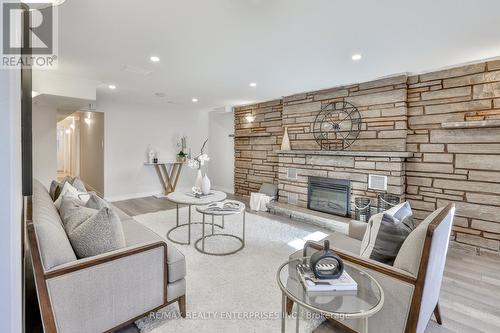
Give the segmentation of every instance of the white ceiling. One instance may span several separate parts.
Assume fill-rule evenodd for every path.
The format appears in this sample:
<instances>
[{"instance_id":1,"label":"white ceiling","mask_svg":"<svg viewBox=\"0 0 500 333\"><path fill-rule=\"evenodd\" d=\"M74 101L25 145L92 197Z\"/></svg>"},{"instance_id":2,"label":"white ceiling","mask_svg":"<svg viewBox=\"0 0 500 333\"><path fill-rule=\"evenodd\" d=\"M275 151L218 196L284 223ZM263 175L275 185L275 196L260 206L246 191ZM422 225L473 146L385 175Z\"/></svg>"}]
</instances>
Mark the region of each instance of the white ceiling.
<instances>
[{"instance_id":1,"label":"white ceiling","mask_svg":"<svg viewBox=\"0 0 500 333\"><path fill-rule=\"evenodd\" d=\"M170 109L196 108L201 109L266 100L299 92L332 87L337 85L363 81L402 72L419 72L482 59L500 56L500 0L459 1L455 0L363 0L308 0L150 0L146 1L114 0L68 0L59 9L59 71L63 74L99 80L105 84L113 83L119 88L113 91L101 86L101 94L115 95L128 101L150 104L161 104ZM125 65L137 66L153 72L147 77L122 71ZM364 59L354 63L350 56L360 52ZM158 55L162 60L156 64L149 61L150 55ZM165 92L166 98L154 97L155 92ZM257 82L257 88L249 88L249 82ZM193 97L200 99L196 105L190 101Z\"/></svg>"}]
</instances>

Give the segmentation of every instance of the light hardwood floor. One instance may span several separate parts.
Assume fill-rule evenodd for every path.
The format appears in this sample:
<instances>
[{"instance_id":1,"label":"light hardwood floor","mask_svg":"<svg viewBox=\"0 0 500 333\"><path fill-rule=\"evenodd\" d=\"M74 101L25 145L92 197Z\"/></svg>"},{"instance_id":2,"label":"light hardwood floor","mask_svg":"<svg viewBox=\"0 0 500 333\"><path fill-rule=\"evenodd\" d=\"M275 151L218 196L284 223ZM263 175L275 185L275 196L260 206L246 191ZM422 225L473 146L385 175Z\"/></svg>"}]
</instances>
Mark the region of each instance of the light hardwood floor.
<instances>
[{"instance_id":1,"label":"light hardwood floor","mask_svg":"<svg viewBox=\"0 0 500 333\"><path fill-rule=\"evenodd\" d=\"M477 332L500 333L500 255L485 252L479 255L472 249L463 247L453 242L449 249L440 298L440 307L444 325L440 326L432 319L425 333L450 333L454 332L461 333ZM162 210L171 209L176 207L165 199L157 199L153 197L116 202L112 203L131 216ZM341 332L325 323L315 330L316 333ZM229 197L248 203L248 199L231 196ZM320 230L324 232L332 232L327 230ZM266 212L258 214L268 215ZM295 224L300 222L289 222Z\"/></svg>"}]
</instances>

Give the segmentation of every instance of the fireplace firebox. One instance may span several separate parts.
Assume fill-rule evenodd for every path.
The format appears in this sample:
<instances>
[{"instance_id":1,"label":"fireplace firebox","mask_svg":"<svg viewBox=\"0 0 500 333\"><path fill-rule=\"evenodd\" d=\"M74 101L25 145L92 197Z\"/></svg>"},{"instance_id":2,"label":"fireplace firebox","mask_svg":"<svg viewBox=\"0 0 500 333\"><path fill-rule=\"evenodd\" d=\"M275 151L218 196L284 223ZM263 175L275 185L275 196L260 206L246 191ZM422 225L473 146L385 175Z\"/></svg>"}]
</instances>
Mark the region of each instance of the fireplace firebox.
<instances>
[{"instance_id":1,"label":"fireplace firebox","mask_svg":"<svg viewBox=\"0 0 500 333\"><path fill-rule=\"evenodd\" d=\"M320 177L309 177L308 182L308 207L309 209L336 215L348 217L350 216L350 199L351 189L349 180Z\"/></svg>"}]
</instances>

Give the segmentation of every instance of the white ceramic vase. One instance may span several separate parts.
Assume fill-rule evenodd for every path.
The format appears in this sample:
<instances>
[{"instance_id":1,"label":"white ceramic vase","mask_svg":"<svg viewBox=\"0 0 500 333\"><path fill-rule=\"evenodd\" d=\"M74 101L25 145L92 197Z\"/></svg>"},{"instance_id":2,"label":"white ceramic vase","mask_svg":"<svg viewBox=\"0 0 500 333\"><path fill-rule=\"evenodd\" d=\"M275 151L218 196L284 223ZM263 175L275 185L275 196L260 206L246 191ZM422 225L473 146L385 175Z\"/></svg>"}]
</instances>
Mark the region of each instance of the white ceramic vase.
<instances>
[{"instance_id":1,"label":"white ceramic vase","mask_svg":"<svg viewBox=\"0 0 500 333\"><path fill-rule=\"evenodd\" d=\"M211 184L210 180L206 174L205 175L202 180L201 189L203 194L206 195L210 193L211 185Z\"/></svg>"},{"instance_id":2,"label":"white ceramic vase","mask_svg":"<svg viewBox=\"0 0 500 333\"><path fill-rule=\"evenodd\" d=\"M202 183L202 179L203 179L201 170L199 168L197 174L195 184L194 186L199 189L201 189Z\"/></svg>"},{"instance_id":3,"label":"white ceramic vase","mask_svg":"<svg viewBox=\"0 0 500 333\"><path fill-rule=\"evenodd\" d=\"M286 128L285 126L284 133L281 146L281 150L291 150L291 147L288 132L287 126Z\"/></svg>"}]
</instances>

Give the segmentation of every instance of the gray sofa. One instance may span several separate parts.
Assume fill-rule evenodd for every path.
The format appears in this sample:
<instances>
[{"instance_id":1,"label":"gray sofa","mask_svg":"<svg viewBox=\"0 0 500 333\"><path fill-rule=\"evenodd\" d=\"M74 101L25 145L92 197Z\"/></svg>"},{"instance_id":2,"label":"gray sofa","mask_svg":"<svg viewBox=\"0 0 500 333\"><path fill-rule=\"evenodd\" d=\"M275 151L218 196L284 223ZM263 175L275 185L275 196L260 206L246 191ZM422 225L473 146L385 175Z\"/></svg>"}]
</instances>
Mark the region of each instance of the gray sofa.
<instances>
[{"instance_id":1,"label":"gray sofa","mask_svg":"<svg viewBox=\"0 0 500 333\"><path fill-rule=\"evenodd\" d=\"M385 299L382 309L368 320L369 332L400 333L423 333L433 313L437 322L441 324L438 301L455 209L452 203L433 212L410 233L400 249L393 266L388 265L360 256L360 252L367 223L351 221L348 235L333 233L327 237L331 246L344 261L366 271L378 281L384 291ZM340 325L347 331L360 331L362 327L362 320L346 320L334 323ZM287 288L302 288L296 277L295 266L291 266L290 277L287 283ZM308 250L308 255L323 248L323 244L316 243L313 249ZM302 249L292 254L290 258L302 257ZM291 312L293 304L292 300L288 300L287 313ZM371 219L381 219L383 214L373 215Z\"/></svg>"},{"instance_id":2,"label":"gray sofa","mask_svg":"<svg viewBox=\"0 0 500 333\"><path fill-rule=\"evenodd\" d=\"M178 302L181 315L185 317L186 265L184 255L156 234L116 208L112 207L121 217L126 241L126 247L118 250L82 259L77 258L67 237L57 210L46 188L35 180L31 206L32 213L28 211L27 228L37 292L45 332L83 332L87 333L113 331L173 302Z\"/></svg>"}]
</instances>

